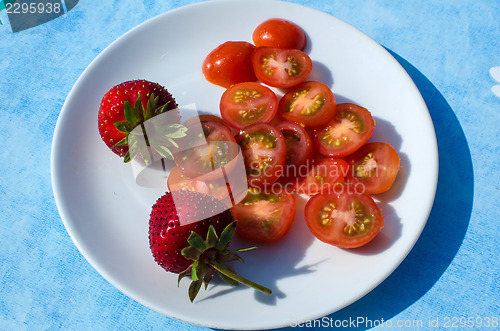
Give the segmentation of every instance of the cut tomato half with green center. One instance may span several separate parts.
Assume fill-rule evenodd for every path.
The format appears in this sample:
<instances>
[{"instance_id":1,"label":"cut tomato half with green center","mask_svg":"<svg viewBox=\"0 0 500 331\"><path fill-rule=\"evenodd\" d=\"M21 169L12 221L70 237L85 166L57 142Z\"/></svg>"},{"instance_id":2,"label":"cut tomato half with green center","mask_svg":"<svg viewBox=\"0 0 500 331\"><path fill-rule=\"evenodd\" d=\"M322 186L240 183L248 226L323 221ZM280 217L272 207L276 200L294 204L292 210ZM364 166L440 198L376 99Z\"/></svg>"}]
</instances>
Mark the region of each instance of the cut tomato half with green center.
<instances>
[{"instance_id":1,"label":"cut tomato half with green center","mask_svg":"<svg viewBox=\"0 0 500 331\"><path fill-rule=\"evenodd\" d=\"M375 124L370 112L366 109L357 105L349 103L337 104L337 112L335 117L323 127L314 131L312 138L317 151L326 156L335 157L344 157L354 152L369 140L372 136Z\"/></svg>"},{"instance_id":2,"label":"cut tomato half with green center","mask_svg":"<svg viewBox=\"0 0 500 331\"><path fill-rule=\"evenodd\" d=\"M362 183L367 194L377 194L387 191L393 184L399 171L400 163L400 159L398 154L390 144L379 142L365 144L357 151L345 159L350 165L349 178L354 179Z\"/></svg>"},{"instance_id":3,"label":"cut tomato half with green center","mask_svg":"<svg viewBox=\"0 0 500 331\"><path fill-rule=\"evenodd\" d=\"M259 122L269 122L275 115L277 111L278 101L274 92L267 87L257 83L251 82L246 82L234 85L227 89L223 94L220 103L220 108L221 116L227 124L236 129L240 130L249 125Z\"/></svg>"},{"instance_id":4,"label":"cut tomato half with green center","mask_svg":"<svg viewBox=\"0 0 500 331\"><path fill-rule=\"evenodd\" d=\"M241 148L243 157L245 164L248 182L250 186L257 187L262 187L272 184L281 176L285 164L286 154L286 142L281 132L271 125L266 123L257 123L247 127L236 136L236 141Z\"/></svg>"},{"instance_id":5,"label":"cut tomato half with green center","mask_svg":"<svg viewBox=\"0 0 500 331\"><path fill-rule=\"evenodd\" d=\"M222 122L209 120L200 122L192 121L187 127L186 136L179 140L179 151L174 156L175 161L183 173L191 178L212 179L222 177L223 173L220 169L224 166L226 173L230 172L238 154L238 146L230 129Z\"/></svg>"},{"instance_id":6,"label":"cut tomato half with green center","mask_svg":"<svg viewBox=\"0 0 500 331\"><path fill-rule=\"evenodd\" d=\"M368 194L343 191L341 194L323 194L314 196L308 201L305 207L305 219L308 227L315 237L324 242L332 245L344 248L354 248L362 246L371 241L380 231L383 227L384 223L384 217L373 199Z\"/></svg>"},{"instance_id":7,"label":"cut tomato half with green center","mask_svg":"<svg viewBox=\"0 0 500 331\"><path fill-rule=\"evenodd\" d=\"M295 199L293 194L283 191L276 194L263 192L258 189L249 189L247 196L238 204L230 209L237 223L236 234L242 238L252 241L266 243L278 241L288 233L293 223L296 207Z\"/></svg>"},{"instance_id":8,"label":"cut tomato half with green center","mask_svg":"<svg viewBox=\"0 0 500 331\"><path fill-rule=\"evenodd\" d=\"M279 103L278 114L282 119L298 123L309 129L319 128L323 126L333 118L336 114L336 105L335 98L329 87L319 82L312 81L308 81L291 88L281 99Z\"/></svg>"},{"instance_id":9,"label":"cut tomato half with green center","mask_svg":"<svg viewBox=\"0 0 500 331\"><path fill-rule=\"evenodd\" d=\"M258 47L253 51L252 58L252 63L256 77L263 83L272 87L285 88L289 88L303 82L308 76L312 69L312 61L306 53L296 49L288 49L268 47Z\"/></svg>"}]
</instances>

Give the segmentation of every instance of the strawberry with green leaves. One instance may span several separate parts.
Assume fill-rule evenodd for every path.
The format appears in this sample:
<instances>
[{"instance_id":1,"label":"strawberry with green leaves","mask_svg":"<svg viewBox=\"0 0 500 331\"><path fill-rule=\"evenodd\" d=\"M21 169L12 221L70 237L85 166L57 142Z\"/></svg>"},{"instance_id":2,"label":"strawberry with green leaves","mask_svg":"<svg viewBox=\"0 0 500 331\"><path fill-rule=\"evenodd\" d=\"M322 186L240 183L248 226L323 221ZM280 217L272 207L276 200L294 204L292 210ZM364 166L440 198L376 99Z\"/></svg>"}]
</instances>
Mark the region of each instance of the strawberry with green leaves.
<instances>
[{"instance_id":1,"label":"strawberry with green leaves","mask_svg":"<svg viewBox=\"0 0 500 331\"><path fill-rule=\"evenodd\" d=\"M180 190L167 193L157 200L151 211L149 225L149 236L150 248L156 262L167 271L179 274L178 282L185 276L191 276L192 282L189 288L189 299L193 301L204 282L206 288L213 277L217 272L221 279L231 285L237 286L241 283L267 294L271 294L271 290L253 282L236 274L233 268L225 263L237 260L243 262L242 258L237 253L250 249L229 250L228 246L236 229L236 224L230 211L222 202L210 196L197 192Z\"/></svg>"},{"instance_id":2,"label":"strawberry with green leaves","mask_svg":"<svg viewBox=\"0 0 500 331\"><path fill-rule=\"evenodd\" d=\"M126 163L138 156L146 157L146 154L157 153L164 157L172 159L171 147L178 147L173 139L184 136L185 128L179 124L180 118L175 100L167 90L159 84L145 80L133 80L116 85L107 92L102 99L98 115L98 127L101 138L114 153L124 158ZM156 123L150 120L170 111L177 112L175 116L169 117L169 123L160 120ZM146 125L149 120L154 125Z\"/></svg>"}]
</instances>

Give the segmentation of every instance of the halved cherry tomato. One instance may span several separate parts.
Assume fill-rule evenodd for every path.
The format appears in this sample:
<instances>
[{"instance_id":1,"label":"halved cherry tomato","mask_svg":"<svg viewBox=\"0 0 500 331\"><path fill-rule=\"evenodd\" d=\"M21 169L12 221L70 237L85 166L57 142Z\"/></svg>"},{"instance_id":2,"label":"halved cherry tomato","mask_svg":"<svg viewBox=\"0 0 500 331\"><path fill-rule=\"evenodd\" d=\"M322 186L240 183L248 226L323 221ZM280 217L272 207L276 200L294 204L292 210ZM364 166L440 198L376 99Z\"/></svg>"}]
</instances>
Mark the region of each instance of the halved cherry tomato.
<instances>
[{"instance_id":1,"label":"halved cherry tomato","mask_svg":"<svg viewBox=\"0 0 500 331\"><path fill-rule=\"evenodd\" d=\"M223 93L220 103L220 108L221 116L227 124L236 129L240 130L249 125L259 122L269 122L277 112L278 100L274 92L266 86L253 82L244 82L232 86Z\"/></svg>"},{"instance_id":2,"label":"halved cherry tomato","mask_svg":"<svg viewBox=\"0 0 500 331\"><path fill-rule=\"evenodd\" d=\"M289 48L304 50L307 41L305 31L296 24L287 20L276 18L267 20L257 26L253 33L253 39L255 46L259 47L262 46L268 47Z\"/></svg>"},{"instance_id":3,"label":"halved cherry tomato","mask_svg":"<svg viewBox=\"0 0 500 331\"><path fill-rule=\"evenodd\" d=\"M296 177L298 172L300 172L300 167L307 167L306 162L312 160L314 153L314 148L311 140L305 129L297 123L286 121L276 123L275 128L279 130L284 136L286 143L286 159L284 171L282 175L283 181L288 181Z\"/></svg>"},{"instance_id":4,"label":"halved cherry tomato","mask_svg":"<svg viewBox=\"0 0 500 331\"><path fill-rule=\"evenodd\" d=\"M264 243L276 242L288 233L293 223L296 207L294 195L283 190L277 193L266 192L251 188L245 198L230 210L237 222L236 234L242 238L252 241Z\"/></svg>"},{"instance_id":5,"label":"halved cherry tomato","mask_svg":"<svg viewBox=\"0 0 500 331\"><path fill-rule=\"evenodd\" d=\"M312 166L306 176L297 181L295 188L297 193L311 195L332 193L336 192L337 186L344 178L348 172L349 166L344 160L327 158L320 161Z\"/></svg>"},{"instance_id":6,"label":"halved cherry tomato","mask_svg":"<svg viewBox=\"0 0 500 331\"><path fill-rule=\"evenodd\" d=\"M212 180L202 180L195 178L194 179L182 173L178 166L174 166L171 170L168 177L167 182L167 186L170 191L179 190L185 190L198 192L206 194L214 197L220 200L223 200L227 198L230 190L224 178L220 178Z\"/></svg>"},{"instance_id":7,"label":"halved cherry tomato","mask_svg":"<svg viewBox=\"0 0 500 331\"><path fill-rule=\"evenodd\" d=\"M336 105L335 98L329 87L319 82L313 81L308 81L294 87L287 92L281 99L279 103L278 114L283 119L301 124L306 128L319 128L323 126L336 115Z\"/></svg>"},{"instance_id":8,"label":"halved cherry tomato","mask_svg":"<svg viewBox=\"0 0 500 331\"><path fill-rule=\"evenodd\" d=\"M312 70L312 61L306 53L296 49L286 49L267 47L257 47L252 54L252 63L256 77L263 83L272 87L287 88L294 86L305 80Z\"/></svg>"},{"instance_id":9,"label":"halved cherry tomato","mask_svg":"<svg viewBox=\"0 0 500 331\"><path fill-rule=\"evenodd\" d=\"M253 69L251 57L255 46L247 42L241 41L229 41L220 45L210 52L203 62L202 71L206 79L212 83L226 88L241 82L255 81L256 77Z\"/></svg>"},{"instance_id":10,"label":"halved cherry tomato","mask_svg":"<svg viewBox=\"0 0 500 331\"><path fill-rule=\"evenodd\" d=\"M364 245L373 239L383 227L384 221L384 217L373 199L368 194L347 191L349 186L346 186L344 192L337 194L324 194L313 196L307 203L305 207L305 219L308 227L315 237L324 242L333 245L344 248L356 248Z\"/></svg>"},{"instance_id":11,"label":"halved cherry tomato","mask_svg":"<svg viewBox=\"0 0 500 331\"><path fill-rule=\"evenodd\" d=\"M386 143L377 142L365 144L357 151L346 158L346 160L350 165L350 169L348 177L358 179L364 186L366 194L378 194L386 191L391 187L395 180L399 170L400 162L399 156L392 146Z\"/></svg>"},{"instance_id":12,"label":"halved cherry tomato","mask_svg":"<svg viewBox=\"0 0 500 331\"><path fill-rule=\"evenodd\" d=\"M314 131L312 138L317 151L324 155L332 157L344 157L354 152L369 140L373 133L375 123L370 113L367 109L351 103L337 104L337 112L334 118L321 128Z\"/></svg>"},{"instance_id":13,"label":"halved cherry tomato","mask_svg":"<svg viewBox=\"0 0 500 331\"><path fill-rule=\"evenodd\" d=\"M265 123L256 123L247 127L236 136L236 141L241 147L246 169L248 182L250 186L257 187L262 187L274 183L280 176L284 168L286 156L286 142L281 132L269 124Z\"/></svg>"},{"instance_id":14,"label":"halved cherry tomato","mask_svg":"<svg viewBox=\"0 0 500 331\"><path fill-rule=\"evenodd\" d=\"M226 173L231 171L231 166L235 161L238 154L238 146L230 129L223 123L216 121L204 121L199 123L193 120L187 128L186 136L178 140L179 150L174 156L175 161L183 173L191 178L199 177L199 179L208 180L217 178L224 175L223 171L218 171L221 167L225 167Z\"/></svg>"}]
</instances>

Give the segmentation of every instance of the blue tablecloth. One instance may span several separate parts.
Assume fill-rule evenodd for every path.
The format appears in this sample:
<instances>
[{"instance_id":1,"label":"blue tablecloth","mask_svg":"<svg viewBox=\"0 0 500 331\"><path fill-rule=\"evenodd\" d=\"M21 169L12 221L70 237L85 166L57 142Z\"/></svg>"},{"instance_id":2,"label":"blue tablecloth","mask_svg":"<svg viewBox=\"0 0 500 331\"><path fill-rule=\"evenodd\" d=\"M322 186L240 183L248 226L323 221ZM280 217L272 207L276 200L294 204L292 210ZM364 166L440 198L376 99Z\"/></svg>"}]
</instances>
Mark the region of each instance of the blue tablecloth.
<instances>
[{"instance_id":1,"label":"blue tablecloth","mask_svg":"<svg viewBox=\"0 0 500 331\"><path fill-rule=\"evenodd\" d=\"M445 329L454 325L461 329L498 326L500 294L499 168L500 140L500 2L491 0L373 1L322 0L294 1L334 15L366 33L390 51L412 77L423 96L433 119L439 145L440 171L436 199L428 223L415 247L396 271L372 292L353 304L329 316L334 321L347 321L361 317L374 321L390 321L384 325L412 329ZM102 278L79 253L66 232L57 210L51 187L50 156L53 133L60 110L72 86L89 63L109 44L131 28L158 14L198 1L122 0L81 1L66 14L39 26L13 33L5 10L0 12L0 134L2 145L0 152L0 330L73 329L122 330L126 329L201 330L207 329L163 316L128 298ZM77 2L66 0L67 8ZM370 326L362 324L357 327L364 330Z\"/></svg>"}]
</instances>

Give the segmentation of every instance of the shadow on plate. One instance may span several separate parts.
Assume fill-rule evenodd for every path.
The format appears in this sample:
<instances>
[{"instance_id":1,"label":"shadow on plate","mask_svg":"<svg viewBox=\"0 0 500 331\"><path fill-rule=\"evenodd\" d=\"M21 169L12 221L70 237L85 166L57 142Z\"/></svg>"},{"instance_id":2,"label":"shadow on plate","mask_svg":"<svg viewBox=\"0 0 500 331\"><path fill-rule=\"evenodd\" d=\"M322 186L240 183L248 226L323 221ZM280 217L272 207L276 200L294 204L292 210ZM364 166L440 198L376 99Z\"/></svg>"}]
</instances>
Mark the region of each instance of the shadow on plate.
<instances>
[{"instance_id":1,"label":"shadow on plate","mask_svg":"<svg viewBox=\"0 0 500 331\"><path fill-rule=\"evenodd\" d=\"M293 226L288 234L278 242L269 244L258 244L244 240L236 236L231 243L231 248L235 249L240 248L257 246L256 250L240 253L245 263L231 263L238 274L255 282L271 289L273 293L268 296L255 290L255 297L258 301L271 306L276 305L278 301L286 298L286 294L280 290L277 284L280 279L311 273L315 271L316 266L325 261L320 261L312 265L301 265L300 263L304 257L306 251L313 242L315 238L308 229L303 217L306 200L299 196L296 196L296 215ZM198 301L210 300L230 292L241 290L246 290L247 286L241 285L235 288L223 282L216 276L211 284L215 287L220 287L224 289L210 294L210 290L205 297Z\"/></svg>"},{"instance_id":2,"label":"shadow on plate","mask_svg":"<svg viewBox=\"0 0 500 331\"><path fill-rule=\"evenodd\" d=\"M328 320L348 320L359 316L372 321L389 320L419 300L435 284L451 263L461 245L469 224L473 200L473 165L468 144L462 128L451 107L436 87L417 69L404 59L390 50L388 50L410 75L425 100L434 124L439 150L439 176L435 201L425 228L413 249L399 267L383 282L376 288L358 301L343 309L328 316ZM364 330L370 328L366 324L351 329Z\"/></svg>"}]
</instances>

